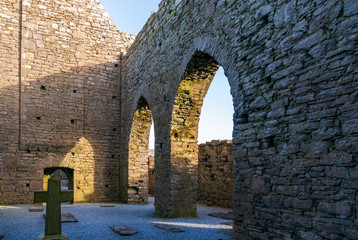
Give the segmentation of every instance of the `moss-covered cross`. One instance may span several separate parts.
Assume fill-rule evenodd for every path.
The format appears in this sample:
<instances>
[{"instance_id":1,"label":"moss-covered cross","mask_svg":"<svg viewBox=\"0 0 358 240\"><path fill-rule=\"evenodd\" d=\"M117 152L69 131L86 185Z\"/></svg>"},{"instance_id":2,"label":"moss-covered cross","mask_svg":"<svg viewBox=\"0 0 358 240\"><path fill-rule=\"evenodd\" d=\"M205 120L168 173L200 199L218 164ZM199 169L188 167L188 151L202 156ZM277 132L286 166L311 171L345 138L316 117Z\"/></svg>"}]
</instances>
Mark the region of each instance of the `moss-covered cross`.
<instances>
[{"instance_id":1,"label":"moss-covered cross","mask_svg":"<svg viewBox=\"0 0 358 240\"><path fill-rule=\"evenodd\" d=\"M48 179L48 191L35 191L34 196L34 202L46 202L46 211L45 230L45 234L38 238L38 240L55 239L68 239L68 237L61 233L61 202L73 202L73 191L61 191L60 186L60 179Z\"/></svg>"}]
</instances>

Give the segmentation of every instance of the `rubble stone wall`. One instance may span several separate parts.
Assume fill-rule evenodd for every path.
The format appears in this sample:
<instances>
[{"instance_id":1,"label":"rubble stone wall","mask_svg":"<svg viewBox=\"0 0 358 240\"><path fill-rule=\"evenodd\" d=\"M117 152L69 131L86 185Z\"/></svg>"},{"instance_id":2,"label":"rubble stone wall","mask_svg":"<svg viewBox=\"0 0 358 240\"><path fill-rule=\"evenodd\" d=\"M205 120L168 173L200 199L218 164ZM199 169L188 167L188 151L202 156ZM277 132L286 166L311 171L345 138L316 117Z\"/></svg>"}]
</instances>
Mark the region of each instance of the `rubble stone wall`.
<instances>
[{"instance_id":1,"label":"rubble stone wall","mask_svg":"<svg viewBox=\"0 0 358 240\"><path fill-rule=\"evenodd\" d=\"M199 145L198 182L198 198L199 202L210 205L225 207L232 207L233 185L233 165L232 144L232 140L215 140Z\"/></svg>"},{"instance_id":2,"label":"rubble stone wall","mask_svg":"<svg viewBox=\"0 0 358 240\"><path fill-rule=\"evenodd\" d=\"M358 81L357 44L358 5L356 1L344 0L311 1L303 0L250 1L238 0L175 0L166 0L161 2L158 12L153 14L137 37L127 55L124 74L122 112L122 143L128 143L132 117L141 96L147 100L152 112L155 128L156 213L161 216L174 216L189 205L195 197L195 163L185 159L195 150L189 144L172 146L171 142L177 136L185 136L195 142L195 119L198 113L189 111L196 108L187 97L187 107L178 112L179 87L187 74L188 63L198 54L205 53L213 58L223 67L231 88L235 113L233 137L234 179L233 207L235 218L234 225L235 239L354 239L357 235L357 198L358 114L357 87ZM186 133L176 135L172 128L173 123L182 125ZM121 144L122 165L126 163L128 148ZM182 122L172 122L173 111L184 118ZM189 97L199 88L193 87L186 90ZM205 57L202 62L209 66L212 59ZM191 163L190 169L185 167L182 163ZM204 72L203 80L208 72ZM186 174L180 174L186 169Z\"/></svg>"},{"instance_id":3,"label":"rubble stone wall","mask_svg":"<svg viewBox=\"0 0 358 240\"><path fill-rule=\"evenodd\" d=\"M70 0L56 1L34 0L0 0L0 71L1 75L0 92L0 203L27 203L33 201L33 191L42 189L43 183L44 169L51 167L66 167L74 170L74 193L75 201L118 201L120 108L120 69L122 68L120 56L125 54L134 37L118 30L97 0Z\"/></svg>"}]
</instances>

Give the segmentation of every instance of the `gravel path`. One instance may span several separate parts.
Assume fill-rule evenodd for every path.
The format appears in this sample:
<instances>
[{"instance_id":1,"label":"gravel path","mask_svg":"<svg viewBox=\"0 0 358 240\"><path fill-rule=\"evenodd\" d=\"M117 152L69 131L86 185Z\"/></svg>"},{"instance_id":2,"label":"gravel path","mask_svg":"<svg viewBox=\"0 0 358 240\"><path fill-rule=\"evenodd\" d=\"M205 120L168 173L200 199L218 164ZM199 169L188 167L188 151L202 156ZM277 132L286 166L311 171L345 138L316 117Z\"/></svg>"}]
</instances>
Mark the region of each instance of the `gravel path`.
<instances>
[{"instance_id":1,"label":"gravel path","mask_svg":"<svg viewBox=\"0 0 358 240\"><path fill-rule=\"evenodd\" d=\"M62 232L68 236L71 240L102 240L123 239L134 240L132 239L145 240L169 240L182 239L204 240L231 239L231 236L218 232L221 231L230 231L231 227L220 223L228 222L228 220L212 217L206 214L216 212L228 212L230 209L221 208L198 205L198 218L192 218L161 219L153 216L154 212L153 199L151 197L149 203L145 205L114 204L114 207L100 207L100 203L62 204L62 213L71 213L79 221L75 223L62 223ZM29 208L35 207L34 205L16 205L12 206L0 206L0 240L2 235L4 236L3 240L34 240L44 233L44 223L43 212L29 212ZM109 226L125 225L137 231L137 234L130 236L121 236L113 232ZM174 227L184 230L186 232L171 233L153 226L155 223L169 224Z\"/></svg>"}]
</instances>

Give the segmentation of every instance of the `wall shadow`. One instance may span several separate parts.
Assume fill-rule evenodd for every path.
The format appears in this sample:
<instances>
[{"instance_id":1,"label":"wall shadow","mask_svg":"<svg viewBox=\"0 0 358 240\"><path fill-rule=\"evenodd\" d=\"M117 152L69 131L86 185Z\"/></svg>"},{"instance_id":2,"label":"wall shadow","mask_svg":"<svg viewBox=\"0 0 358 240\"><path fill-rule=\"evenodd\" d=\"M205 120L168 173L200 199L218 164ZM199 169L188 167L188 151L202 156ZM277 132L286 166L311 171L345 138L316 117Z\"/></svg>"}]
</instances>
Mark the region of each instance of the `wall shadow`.
<instances>
[{"instance_id":1,"label":"wall shadow","mask_svg":"<svg viewBox=\"0 0 358 240\"><path fill-rule=\"evenodd\" d=\"M16 203L29 203L33 201L33 191L42 189L43 184L44 168L70 168L74 170L74 181L75 201L79 202L104 201L118 201L120 113L120 69L117 64L107 63L92 66L77 67L72 70L51 75L32 81L27 81L23 78L21 89L21 103L19 95L20 86L16 84L0 89L0 143L0 202L7 204Z\"/></svg>"}]
</instances>

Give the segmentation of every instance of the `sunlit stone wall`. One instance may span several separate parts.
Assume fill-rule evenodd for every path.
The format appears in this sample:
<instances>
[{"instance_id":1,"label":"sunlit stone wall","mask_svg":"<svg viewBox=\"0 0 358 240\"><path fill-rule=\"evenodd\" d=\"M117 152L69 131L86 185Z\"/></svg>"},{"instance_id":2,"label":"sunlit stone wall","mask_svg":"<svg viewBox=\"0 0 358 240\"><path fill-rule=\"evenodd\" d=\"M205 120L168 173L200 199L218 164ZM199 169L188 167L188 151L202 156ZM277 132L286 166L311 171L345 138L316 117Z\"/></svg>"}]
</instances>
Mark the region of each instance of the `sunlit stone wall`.
<instances>
[{"instance_id":1,"label":"sunlit stone wall","mask_svg":"<svg viewBox=\"0 0 358 240\"><path fill-rule=\"evenodd\" d=\"M24 203L33 201L33 191L42 189L44 168L53 167L66 167L74 169L74 189L75 201L118 201L120 108L120 82L121 56L125 54L134 37L118 30L97 0L68 0L58 1L26 0L20 1L0 0L0 70L1 74L0 93L0 203Z\"/></svg>"},{"instance_id":2,"label":"sunlit stone wall","mask_svg":"<svg viewBox=\"0 0 358 240\"><path fill-rule=\"evenodd\" d=\"M213 206L232 207L233 195L233 165L232 144L232 140L212 140L214 141L199 144L198 165L198 201L207 205Z\"/></svg>"}]
</instances>

